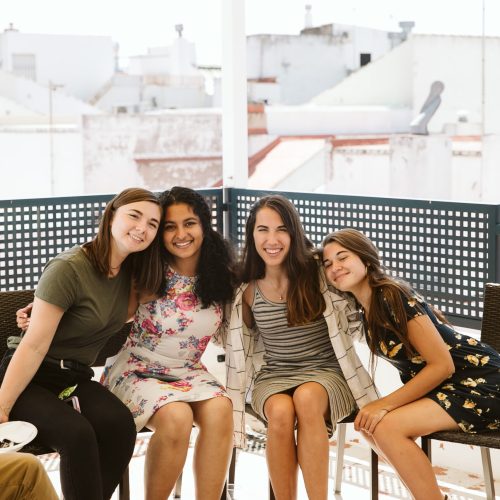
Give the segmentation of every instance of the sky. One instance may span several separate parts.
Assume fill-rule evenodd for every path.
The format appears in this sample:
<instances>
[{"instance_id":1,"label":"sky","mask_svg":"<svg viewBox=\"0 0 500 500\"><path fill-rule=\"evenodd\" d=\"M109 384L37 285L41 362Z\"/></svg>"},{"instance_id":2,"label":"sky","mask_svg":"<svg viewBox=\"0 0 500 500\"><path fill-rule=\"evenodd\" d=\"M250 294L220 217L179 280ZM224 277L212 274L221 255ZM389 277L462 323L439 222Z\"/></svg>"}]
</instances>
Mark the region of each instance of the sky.
<instances>
[{"instance_id":1,"label":"sky","mask_svg":"<svg viewBox=\"0 0 500 500\"><path fill-rule=\"evenodd\" d=\"M196 44L198 64L221 64L221 38L222 0L0 0L0 31L12 24L23 33L99 35L110 36L119 46L122 60L131 55L144 54L148 47L168 46L177 35L174 28L176 24L184 24L183 36ZM246 0L246 34L266 33L283 34L297 34L304 25L305 5L311 4L313 25L337 23L371 27L386 30L399 31L398 21L415 21L415 33L430 33L472 35L482 35L483 4L485 9L485 35L490 36L500 36L500 0Z\"/></svg>"}]
</instances>

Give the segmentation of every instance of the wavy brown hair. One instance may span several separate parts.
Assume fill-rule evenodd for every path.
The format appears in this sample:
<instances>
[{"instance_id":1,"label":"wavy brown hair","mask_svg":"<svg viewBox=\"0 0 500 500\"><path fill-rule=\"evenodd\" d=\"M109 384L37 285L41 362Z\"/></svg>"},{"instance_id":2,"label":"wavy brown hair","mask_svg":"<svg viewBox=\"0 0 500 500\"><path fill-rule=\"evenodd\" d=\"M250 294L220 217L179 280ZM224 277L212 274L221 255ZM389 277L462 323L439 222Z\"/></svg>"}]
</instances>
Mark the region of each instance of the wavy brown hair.
<instances>
[{"instance_id":1,"label":"wavy brown hair","mask_svg":"<svg viewBox=\"0 0 500 500\"><path fill-rule=\"evenodd\" d=\"M280 195L269 195L261 198L252 206L245 227L246 239L242 259L240 280L247 283L265 277L265 263L259 255L255 246L254 232L257 214L262 208L270 208L279 214L290 236L290 248L284 263L289 282L287 297L287 321L290 326L306 324L318 319L324 311L326 306L320 288L318 262L313 253L313 245L305 235L298 213L293 204L286 198Z\"/></svg>"},{"instance_id":2,"label":"wavy brown hair","mask_svg":"<svg viewBox=\"0 0 500 500\"><path fill-rule=\"evenodd\" d=\"M368 283L372 290L369 314L367 321L369 332L367 339L372 356L376 353L377 347L384 336L384 330L388 329L401 341L408 355L412 356L416 354L408 339L408 320L402 296L410 299L415 295L409 284L398 278L393 277L387 269L381 263L378 250L371 240L359 231L351 228L346 228L331 233L324 239L322 244L323 248L329 244L335 242L358 256L366 267ZM430 306L433 311L441 321L446 322L443 314L437 309Z\"/></svg>"},{"instance_id":3,"label":"wavy brown hair","mask_svg":"<svg viewBox=\"0 0 500 500\"><path fill-rule=\"evenodd\" d=\"M161 208L158 197L150 191L140 188L128 188L116 195L107 205L101 217L97 234L92 240L82 245L88 257L94 266L103 276L108 277L111 270L111 227L115 211L125 205L144 201L153 203ZM163 275L160 251L159 230L153 241L145 250L128 255L122 265L122 269L130 269L137 291L150 294L157 292L160 287Z\"/></svg>"}]
</instances>

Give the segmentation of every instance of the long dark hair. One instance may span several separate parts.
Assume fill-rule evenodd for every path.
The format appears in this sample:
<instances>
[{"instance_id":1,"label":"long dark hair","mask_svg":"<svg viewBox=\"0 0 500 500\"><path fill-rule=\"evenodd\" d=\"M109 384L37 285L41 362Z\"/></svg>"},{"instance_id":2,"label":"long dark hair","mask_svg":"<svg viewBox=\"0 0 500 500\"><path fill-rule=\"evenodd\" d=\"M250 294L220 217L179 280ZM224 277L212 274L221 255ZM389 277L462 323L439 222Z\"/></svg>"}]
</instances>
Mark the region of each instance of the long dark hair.
<instances>
[{"instance_id":1,"label":"long dark hair","mask_svg":"<svg viewBox=\"0 0 500 500\"><path fill-rule=\"evenodd\" d=\"M145 201L161 206L158 197L150 191L140 188L128 188L116 195L107 205L101 217L98 231L94 239L82 245L86 254L96 269L105 277L109 276L111 269L111 227L114 215L117 209L128 204ZM160 240L157 234L152 242L145 250L128 255L122 265L122 269L130 269L136 289L140 292L155 293L160 286L162 277L162 263L160 253Z\"/></svg>"},{"instance_id":2,"label":"long dark hair","mask_svg":"<svg viewBox=\"0 0 500 500\"><path fill-rule=\"evenodd\" d=\"M197 278L194 287L194 292L200 299L203 307L205 308L215 303L228 302L232 299L233 291L236 284L236 279L234 255L230 244L216 231L212 227L212 218L210 209L204 197L192 189L176 186L160 194L160 201L165 214L169 206L177 204L185 204L192 208L193 212L199 217L203 233L203 240L196 272ZM173 256L169 253L163 244L161 251L165 264L172 264ZM169 286L165 282L163 286Z\"/></svg>"},{"instance_id":3,"label":"long dark hair","mask_svg":"<svg viewBox=\"0 0 500 500\"><path fill-rule=\"evenodd\" d=\"M324 311L326 306L320 289L318 265L313 253L313 245L305 235L298 213L293 204L286 198L280 195L269 195L261 198L252 206L247 220L245 229L246 239L242 257L241 281L246 282L264 278L265 274L265 264L256 249L254 235L257 213L264 208L269 208L277 212L288 232L291 240L290 249L285 259L285 267L289 282L287 297L287 321L290 326L306 324L316 320Z\"/></svg>"},{"instance_id":4,"label":"long dark hair","mask_svg":"<svg viewBox=\"0 0 500 500\"><path fill-rule=\"evenodd\" d=\"M358 256L366 267L368 283L372 290L369 313L367 320L369 331L367 339L372 356L376 353L377 347L384 336L384 330L389 330L401 341L408 355L412 356L417 353L408 340L408 320L402 297L409 299L414 298L414 292L408 283L398 278L393 277L387 269L381 263L378 250L371 240L359 231L351 228L346 228L331 233L322 242L323 249L328 244L335 242ZM437 315L440 320L446 322L446 320L440 311L432 307L433 312Z\"/></svg>"}]
</instances>

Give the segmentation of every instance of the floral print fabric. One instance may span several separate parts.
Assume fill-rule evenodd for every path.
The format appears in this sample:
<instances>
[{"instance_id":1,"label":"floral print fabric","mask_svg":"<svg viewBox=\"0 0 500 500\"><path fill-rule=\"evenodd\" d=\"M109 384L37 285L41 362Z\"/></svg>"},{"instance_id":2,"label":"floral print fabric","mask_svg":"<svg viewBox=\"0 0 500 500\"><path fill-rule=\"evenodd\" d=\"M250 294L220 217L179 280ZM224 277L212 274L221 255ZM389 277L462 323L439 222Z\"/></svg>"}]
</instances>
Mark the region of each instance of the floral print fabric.
<instances>
[{"instance_id":1,"label":"floral print fabric","mask_svg":"<svg viewBox=\"0 0 500 500\"><path fill-rule=\"evenodd\" d=\"M222 324L222 307L218 305L202 309L200 301L193 291L195 278L182 276L168 269L167 274L167 289L161 298L141 305L136 313L129 337L118 355L107 363L102 377L101 382L123 401L132 413L138 430L142 429L154 413L165 404L175 401L191 402L204 400L226 395L223 385L207 371L201 360L208 343ZM164 375L178 377L176 381L163 381L153 377Z\"/></svg>"},{"instance_id":2,"label":"floral print fabric","mask_svg":"<svg viewBox=\"0 0 500 500\"><path fill-rule=\"evenodd\" d=\"M428 315L448 347L455 366L455 373L427 395L446 410L464 432L474 433L479 431L500 429L500 355L490 346L464 334L456 332L451 326L440 322L429 306L418 296L407 297L402 293L403 304L409 321L417 316ZM402 382L405 383L416 375L425 365L425 361L418 354L410 358L398 338L387 329L378 347L378 354L398 369Z\"/></svg>"}]
</instances>

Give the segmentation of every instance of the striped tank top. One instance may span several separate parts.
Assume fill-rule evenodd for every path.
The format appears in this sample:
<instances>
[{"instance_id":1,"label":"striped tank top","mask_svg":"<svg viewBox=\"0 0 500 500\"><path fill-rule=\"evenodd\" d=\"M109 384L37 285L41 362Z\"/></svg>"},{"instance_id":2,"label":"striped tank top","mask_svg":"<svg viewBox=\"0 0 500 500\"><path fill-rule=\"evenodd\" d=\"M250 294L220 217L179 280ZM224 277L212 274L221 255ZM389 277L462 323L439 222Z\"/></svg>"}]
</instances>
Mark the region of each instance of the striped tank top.
<instances>
[{"instance_id":1,"label":"striped tank top","mask_svg":"<svg viewBox=\"0 0 500 500\"><path fill-rule=\"evenodd\" d=\"M319 370L341 370L336 357L329 336L326 322L323 317L306 325L294 326L288 326L286 316L288 304L271 301L264 296L255 281L253 306L251 307L258 331L262 337L265 349L264 364L260 371L261 378L267 372L271 372L275 375L279 372L283 373L300 372L313 372Z\"/></svg>"}]
</instances>

